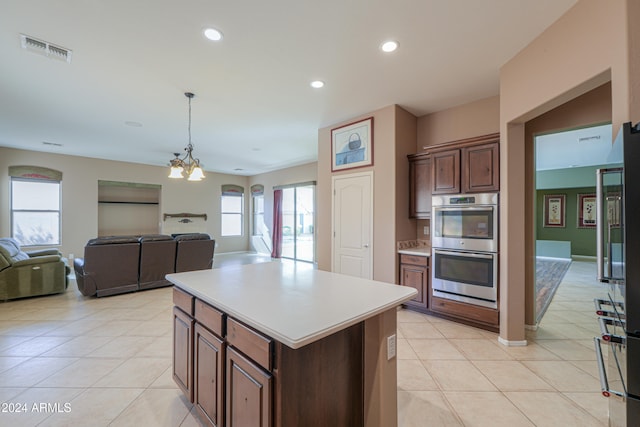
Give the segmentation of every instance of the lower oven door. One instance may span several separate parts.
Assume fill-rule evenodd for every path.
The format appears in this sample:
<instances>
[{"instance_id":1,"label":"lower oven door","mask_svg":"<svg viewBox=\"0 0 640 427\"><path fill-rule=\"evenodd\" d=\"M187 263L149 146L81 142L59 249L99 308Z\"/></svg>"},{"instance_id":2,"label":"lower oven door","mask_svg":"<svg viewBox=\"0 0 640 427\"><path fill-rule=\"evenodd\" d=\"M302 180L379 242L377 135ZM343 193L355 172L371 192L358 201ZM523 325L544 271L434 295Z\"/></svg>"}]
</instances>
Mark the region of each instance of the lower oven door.
<instances>
[{"instance_id":1,"label":"lower oven door","mask_svg":"<svg viewBox=\"0 0 640 427\"><path fill-rule=\"evenodd\" d=\"M452 251L440 249L434 249L432 263L432 287L434 296L465 302L492 308L497 308L497 272L498 254L460 251Z\"/></svg>"}]
</instances>

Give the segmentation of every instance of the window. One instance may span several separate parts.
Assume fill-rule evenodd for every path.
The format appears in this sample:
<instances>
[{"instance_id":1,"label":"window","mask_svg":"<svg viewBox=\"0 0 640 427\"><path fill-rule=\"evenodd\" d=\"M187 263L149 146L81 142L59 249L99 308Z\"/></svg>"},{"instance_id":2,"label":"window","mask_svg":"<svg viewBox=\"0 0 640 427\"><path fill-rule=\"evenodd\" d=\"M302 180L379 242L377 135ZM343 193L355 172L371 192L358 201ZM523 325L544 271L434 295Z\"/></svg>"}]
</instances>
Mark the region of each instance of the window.
<instances>
[{"instance_id":1,"label":"window","mask_svg":"<svg viewBox=\"0 0 640 427\"><path fill-rule=\"evenodd\" d=\"M243 216L244 194L244 189L241 187L233 185L222 185L221 208L221 236L243 236Z\"/></svg>"},{"instance_id":2,"label":"window","mask_svg":"<svg viewBox=\"0 0 640 427\"><path fill-rule=\"evenodd\" d=\"M60 181L56 181L11 177L11 201L12 235L22 246L47 245L60 245Z\"/></svg>"}]
</instances>

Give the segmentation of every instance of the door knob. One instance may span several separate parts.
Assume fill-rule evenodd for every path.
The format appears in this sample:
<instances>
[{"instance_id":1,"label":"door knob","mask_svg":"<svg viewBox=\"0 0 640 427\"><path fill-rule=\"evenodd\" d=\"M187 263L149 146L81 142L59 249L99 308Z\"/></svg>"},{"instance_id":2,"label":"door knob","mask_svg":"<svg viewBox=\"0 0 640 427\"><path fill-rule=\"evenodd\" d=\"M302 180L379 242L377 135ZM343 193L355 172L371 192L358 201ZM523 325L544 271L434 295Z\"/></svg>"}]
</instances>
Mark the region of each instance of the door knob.
<instances>
[{"instance_id":1,"label":"door knob","mask_svg":"<svg viewBox=\"0 0 640 427\"><path fill-rule=\"evenodd\" d=\"M368 248L369 246L369 244L364 244L363 246L364 248Z\"/></svg>"}]
</instances>

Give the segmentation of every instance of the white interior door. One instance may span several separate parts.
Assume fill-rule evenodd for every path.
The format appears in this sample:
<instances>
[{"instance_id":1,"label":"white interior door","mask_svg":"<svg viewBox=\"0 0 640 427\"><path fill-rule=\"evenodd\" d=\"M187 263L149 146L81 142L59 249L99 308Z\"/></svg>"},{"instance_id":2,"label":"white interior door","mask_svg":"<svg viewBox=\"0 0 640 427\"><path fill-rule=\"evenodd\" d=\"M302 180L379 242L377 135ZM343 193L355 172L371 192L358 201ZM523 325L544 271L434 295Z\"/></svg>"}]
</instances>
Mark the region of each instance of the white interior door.
<instances>
[{"instance_id":1,"label":"white interior door","mask_svg":"<svg viewBox=\"0 0 640 427\"><path fill-rule=\"evenodd\" d=\"M373 177L373 172L337 176L333 178L333 236L332 271L338 273L371 279L373 278L373 266L372 262L373 250L373 199L372 195Z\"/></svg>"}]
</instances>

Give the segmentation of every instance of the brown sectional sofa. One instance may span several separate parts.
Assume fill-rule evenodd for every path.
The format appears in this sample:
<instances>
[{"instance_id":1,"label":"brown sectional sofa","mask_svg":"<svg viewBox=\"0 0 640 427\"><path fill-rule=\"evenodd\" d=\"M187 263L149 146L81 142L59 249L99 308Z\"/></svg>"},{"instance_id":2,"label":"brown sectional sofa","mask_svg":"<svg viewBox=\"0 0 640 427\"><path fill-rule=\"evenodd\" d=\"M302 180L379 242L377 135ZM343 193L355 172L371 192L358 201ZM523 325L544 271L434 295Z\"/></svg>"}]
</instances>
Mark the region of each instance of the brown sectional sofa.
<instances>
[{"instance_id":1,"label":"brown sectional sofa","mask_svg":"<svg viewBox=\"0 0 640 427\"><path fill-rule=\"evenodd\" d=\"M172 285L165 279L165 275L171 273L212 268L215 242L208 234L194 233L174 237L165 235L121 236L100 237L89 241L85 247L84 258L75 258L74 263L78 288L83 295L99 297Z\"/></svg>"}]
</instances>

